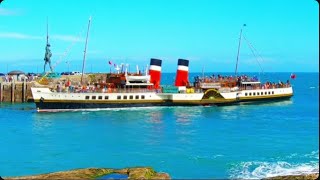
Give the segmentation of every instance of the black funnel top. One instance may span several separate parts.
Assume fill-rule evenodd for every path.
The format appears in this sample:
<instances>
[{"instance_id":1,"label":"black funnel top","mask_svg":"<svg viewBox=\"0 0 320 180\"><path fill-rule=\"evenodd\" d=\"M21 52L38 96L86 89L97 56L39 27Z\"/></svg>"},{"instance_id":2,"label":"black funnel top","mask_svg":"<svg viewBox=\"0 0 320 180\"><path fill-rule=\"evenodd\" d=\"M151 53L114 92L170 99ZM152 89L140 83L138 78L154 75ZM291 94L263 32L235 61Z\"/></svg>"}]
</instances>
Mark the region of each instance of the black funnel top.
<instances>
[{"instance_id":1,"label":"black funnel top","mask_svg":"<svg viewBox=\"0 0 320 180\"><path fill-rule=\"evenodd\" d=\"M150 63L150 65L153 65L160 66L161 68L162 60L159 59L151 58Z\"/></svg>"},{"instance_id":2,"label":"black funnel top","mask_svg":"<svg viewBox=\"0 0 320 180\"><path fill-rule=\"evenodd\" d=\"M179 65L187 66L187 68L189 64L189 60L183 59L178 59L178 65Z\"/></svg>"}]
</instances>

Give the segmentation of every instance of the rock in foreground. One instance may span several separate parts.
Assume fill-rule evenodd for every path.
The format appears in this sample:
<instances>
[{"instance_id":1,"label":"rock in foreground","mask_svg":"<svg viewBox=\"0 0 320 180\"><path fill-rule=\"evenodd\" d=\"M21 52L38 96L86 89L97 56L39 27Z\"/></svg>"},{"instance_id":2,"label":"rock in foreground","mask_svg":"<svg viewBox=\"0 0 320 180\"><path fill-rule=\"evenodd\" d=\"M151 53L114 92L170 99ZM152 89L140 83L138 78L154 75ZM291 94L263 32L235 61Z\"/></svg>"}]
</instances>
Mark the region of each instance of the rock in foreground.
<instances>
[{"instance_id":1,"label":"rock in foreground","mask_svg":"<svg viewBox=\"0 0 320 180\"><path fill-rule=\"evenodd\" d=\"M109 174L116 173L121 174L128 175L128 179L170 179L170 176L166 173L158 173L154 171L151 167L138 167L134 168L117 169L105 168L92 168L78 169L67 171L63 171L45 174L35 175L30 176L8 177L4 177L2 178L6 180L21 179L98 179L103 176Z\"/></svg>"},{"instance_id":2,"label":"rock in foreground","mask_svg":"<svg viewBox=\"0 0 320 180\"><path fill-rule=\"evenodd\" d=\"M314 174L297 175L279 176L267 178L263 179L266 180L313 180L318 179L319 175L318 173L314 173Z\"/></svg>"}]
</instances>

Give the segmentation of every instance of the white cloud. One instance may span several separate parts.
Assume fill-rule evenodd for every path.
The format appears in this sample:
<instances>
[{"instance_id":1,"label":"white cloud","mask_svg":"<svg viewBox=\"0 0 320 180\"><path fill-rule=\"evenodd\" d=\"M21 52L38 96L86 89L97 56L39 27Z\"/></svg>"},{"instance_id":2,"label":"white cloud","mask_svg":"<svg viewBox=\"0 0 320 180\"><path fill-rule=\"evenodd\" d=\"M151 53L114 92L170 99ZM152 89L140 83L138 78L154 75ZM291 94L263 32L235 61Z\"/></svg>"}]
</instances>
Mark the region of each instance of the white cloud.
<instances>
[{"instance_id":1,"label":"white cloud","mask_svg":"<svg viewBox=\"0 0 320 180\"><path fill-rule=\"evenodd\" d=\"M20 11L16 10L7 9L3 8L0 8L0 16L5 16L16 15L20 14Z\"/></svg>"},{"instance_id":2,"label":"white cloud","mask_svg":"<svg viewBox=\"0 0 320 180\"><path fill-rule=\"evenodd\" d=\"M51 38L54 39L63 41L74 42L84 42L84 40L85 39L81 38L75 36L67 35L52 35Z\"/></svg>"},{"instance_id":3,"label":"white cloud","mask_svg":"<svg viewBox=\"0 0 320 180\"><path fill-rule=\"evenodd\" d=\"M38 36L29 35L20 33L10 32L0 32L0 38L4 38L19 39L34 39L39 40L44 39L44 37Z\"/></svg>"},{"instance_id":4,"label":"white cloud","mask_svg":"<svg viewBox=\"0 0 320 180\"><path fill-rule=\"evenodd\" d=\"M0 38L20 39L35 40L43 40L46 38L43 36L37 36L20 33L14 32L0 32ZM77 36L65 35L53 35L49 37L55 40L65 41L70 42L84 42L83 38L75 37Z\"/></svg>"}]
</instances>

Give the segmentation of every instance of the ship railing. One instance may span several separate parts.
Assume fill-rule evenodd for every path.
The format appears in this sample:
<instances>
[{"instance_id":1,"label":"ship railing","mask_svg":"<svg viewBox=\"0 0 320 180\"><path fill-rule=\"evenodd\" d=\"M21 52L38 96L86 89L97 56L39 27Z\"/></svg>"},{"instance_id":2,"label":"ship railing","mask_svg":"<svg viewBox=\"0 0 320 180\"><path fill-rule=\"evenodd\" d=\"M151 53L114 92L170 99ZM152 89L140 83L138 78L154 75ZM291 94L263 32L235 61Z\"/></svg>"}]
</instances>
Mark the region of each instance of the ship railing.
<instances>
[{"instance_id":1,"label":"ship railing","mask_svg":"<svg viewBox=\"0 0 320 180\"><path fill-rule=\"evenodd\" d=\"M70 86L71 87L63 88L64 89L60 88L55 89L55 92L68 93L145 93L149 92L148 93L152 92L157 93L161 93L161 89L132 89L128 88L124 89L112 88L113 89L103 88L94 88L96 89L88 88L90 89L77 88Z\"/></svg>"},{"instance_id":2,"label":"ship railing","mask_svg":"<svg viewBox=\"0 0 320 180\"><path fill-rule=\"evenodd\" d=\"M231 92L231 88L220 88L219 91L221 93L226 93Z\"/></svg>"},{"instance_id":3,"label":"ship railing","mask_svg":"<svg viewBox=\"0 0 320 180\"><path fill-rule=\"evenodd\" d=\"M195 82L204 83L220 83L235 82L239 81L246 82L259 82L259 80L257 78L253 77L234 77L223 76L219 77L206 77L204 78L200 77L195 79Z\"/></svg>"},{"instance_id":4,"label":"ship railing","mask_svg":"<svg viewBox=\"0 0 320 180\"><path fill-rule=\"evenodd\" d=\"M158 92L161 90L151 89L115 89L115 90L111 92L113 93L147 93L154 92Z\"/></svg>"},{"instance_id":5,"label":"ship railing","mask_svg":"<svg viewBox=\"0 0 320 180\"><path fill-rule=\"evenodd\" d=\"M264 85L256 86L241 86L240 85L239 90L256 90L263 89L261 90L266 89L272 89L287 88L291 87L291 84L270 84L272 85L262 84Z\"/></svg>"},{"instance_id":6,"label":"ship railing","mask_svg":"<svg viewBox=\"0 0 320 180\"><path fill-rule=\"evenodd\" d=\"M201 79L197 82L202 83L226 83L238 81L235 79L213 79L207 78L209 79Z\"/></svg>"}]
</instances>

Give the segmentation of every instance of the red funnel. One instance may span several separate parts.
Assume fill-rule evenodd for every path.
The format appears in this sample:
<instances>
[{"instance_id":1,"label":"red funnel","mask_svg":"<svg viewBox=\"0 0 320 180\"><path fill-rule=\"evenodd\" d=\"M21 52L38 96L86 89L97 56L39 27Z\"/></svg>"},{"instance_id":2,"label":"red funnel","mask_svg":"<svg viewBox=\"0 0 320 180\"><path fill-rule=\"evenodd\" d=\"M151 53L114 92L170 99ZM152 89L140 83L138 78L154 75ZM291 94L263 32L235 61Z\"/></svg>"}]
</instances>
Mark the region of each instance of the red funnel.
<instances>
[{"instance_id":1,"label":"red funnel","mask_svg":"<svg viewBox=\"0 0 320 180\"><path fill-rule=\"evenodd\" d=\"M189 60L182 59L178 59L178 66L176 75L175 86L187 86L189 82L188 79L188 70Z\"/></svg>"},{"instance_id":2,"label":"red funnel","mask_svg":"<svg viewBox=\"0 0 320 180\"><path fill-rule=\"evenodd\" d=\"M151 58L150 63L149 73L150 77L150 82L154 84L154 88L157 89L160 87L161 73L161 66L162 60Z\"/></svg>"}]
</instances>

